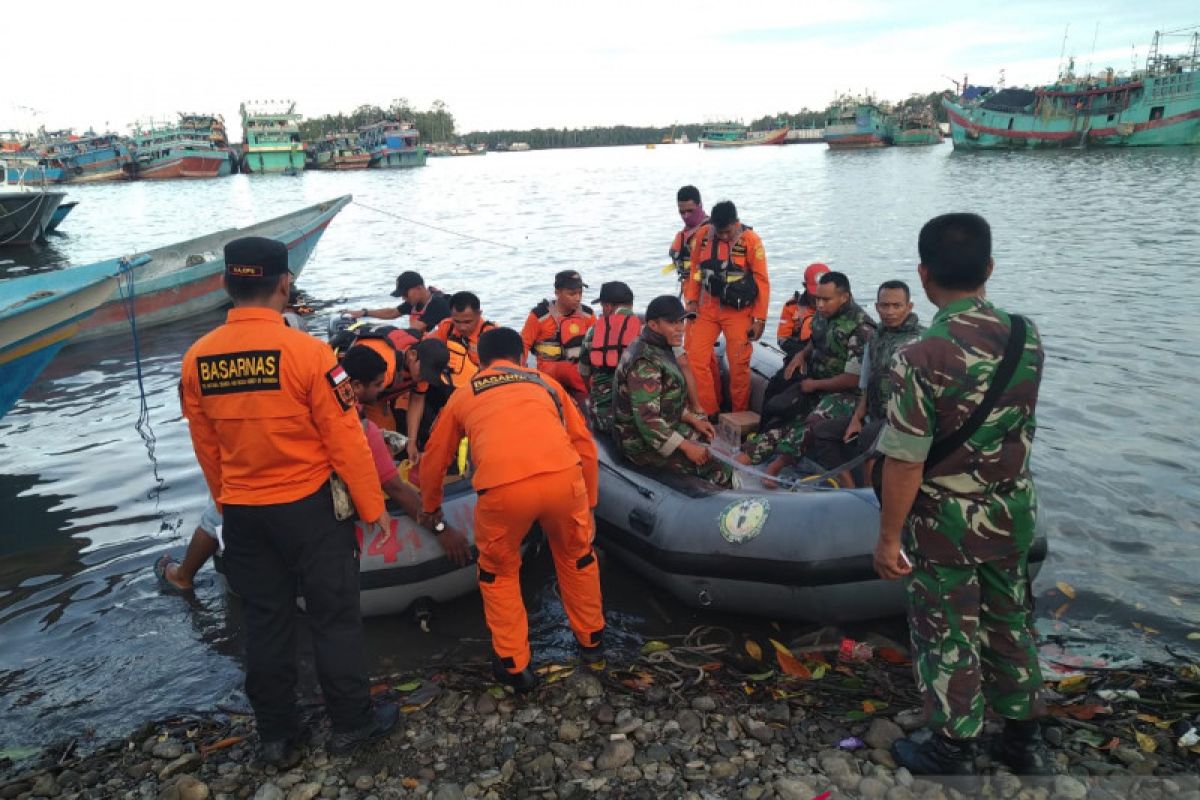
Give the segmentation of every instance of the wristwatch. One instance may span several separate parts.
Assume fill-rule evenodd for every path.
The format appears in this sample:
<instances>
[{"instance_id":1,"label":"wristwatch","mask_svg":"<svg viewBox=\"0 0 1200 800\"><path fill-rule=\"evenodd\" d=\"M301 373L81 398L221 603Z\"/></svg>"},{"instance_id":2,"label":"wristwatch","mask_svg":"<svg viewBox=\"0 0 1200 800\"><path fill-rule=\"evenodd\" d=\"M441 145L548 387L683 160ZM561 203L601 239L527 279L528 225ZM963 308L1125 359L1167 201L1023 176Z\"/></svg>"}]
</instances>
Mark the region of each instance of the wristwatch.
<instances>
[{"instance_id":1,"label":"wristwatch","mask_svg":"<svg viewBox=\"0 0 1200 800\"><path fill-rule=\"evenodd\" d=\"M439 520L433 527L432 529L435 535L439 535L447 530L447 526L444 520Z\"/></svg>"}]
</instances>

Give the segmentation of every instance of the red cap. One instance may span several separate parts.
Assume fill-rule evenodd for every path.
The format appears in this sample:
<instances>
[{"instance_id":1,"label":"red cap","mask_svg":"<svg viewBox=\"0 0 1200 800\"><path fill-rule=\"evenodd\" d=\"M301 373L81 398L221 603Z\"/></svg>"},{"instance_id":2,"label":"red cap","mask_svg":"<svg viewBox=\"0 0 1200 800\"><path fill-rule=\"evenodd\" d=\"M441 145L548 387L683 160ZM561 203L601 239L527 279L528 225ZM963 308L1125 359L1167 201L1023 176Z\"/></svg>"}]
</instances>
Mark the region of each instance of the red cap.
<instances>
[{"instance_id":1,"label":"red cap","mask_svg":"<svg viewBox=\"0 0 1200 800\"><path fill-rule=\"evenodd\" d=\"M831 271L829 267L822 263L812 263L805 269L804 276L804 282L806 291L810 294L816 294L818 283L820 276Z\"/></svg>"}]
</instances>

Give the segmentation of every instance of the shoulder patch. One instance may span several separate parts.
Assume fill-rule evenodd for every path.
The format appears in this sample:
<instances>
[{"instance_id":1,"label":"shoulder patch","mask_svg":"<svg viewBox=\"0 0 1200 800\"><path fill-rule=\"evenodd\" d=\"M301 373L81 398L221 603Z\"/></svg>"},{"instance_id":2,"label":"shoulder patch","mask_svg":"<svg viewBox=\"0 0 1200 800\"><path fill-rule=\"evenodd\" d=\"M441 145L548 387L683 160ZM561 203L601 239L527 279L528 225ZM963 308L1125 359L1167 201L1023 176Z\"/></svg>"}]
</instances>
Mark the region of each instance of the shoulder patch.
<instances>
[{"instance_id":1,"label":"shoulder patch","mask_svg":"<svg viewBox=\"0 0 1200 800\"><path fill-rule=\"evenodd\" d=\"M348 375L340 365L336 365L327 372L325 376L331 387L335 398L344 412L356 404L355 394Z\"/></svg>"},{"instance_id":2,"label":"shoulder patch","mask_svg":"<svg viewBox=\"0 0 1200 800\"><path fill-rule=\"evenodd\" d=\"M201 395L207 396L256 391L280 390L281 350L258 350L199 356L196 365Z\"/></svg>"}]
</instances>

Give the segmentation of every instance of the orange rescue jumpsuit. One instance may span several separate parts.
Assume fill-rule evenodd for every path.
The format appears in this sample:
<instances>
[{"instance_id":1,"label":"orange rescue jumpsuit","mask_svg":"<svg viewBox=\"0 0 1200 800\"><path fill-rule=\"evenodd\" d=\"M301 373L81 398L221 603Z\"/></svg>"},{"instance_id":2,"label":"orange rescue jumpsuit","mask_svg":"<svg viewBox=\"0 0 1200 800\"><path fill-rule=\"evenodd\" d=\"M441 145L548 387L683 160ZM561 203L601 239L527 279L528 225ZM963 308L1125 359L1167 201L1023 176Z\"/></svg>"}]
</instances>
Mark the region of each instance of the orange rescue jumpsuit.
<instances>
[{"instance_id":1,"label":"orange rescue jumpsuit","mask_svg":"<svg viewBox=\"0 0 1200 800\"><path fill-rule=\"evenodd\" d=\"M711 416L720 410L714 384L712 356L716 339L724 333L730 374L730 389L733 411L749 410L751 382L750 364L752 348L748 333L754 319L765 320L768 312L770 289L766 258L761 239L752 229L745 228L730 253L730 243L717 242L716 258L729 260L736 266L751 273L758 287L758 293L753 305L742 309L727 308L703 286L700 264L713 257L712 239L716 233L710 223L700 228L693 237L691 248L691 277L683 286L684 301L698 303L698 315L689 327L685 347L690 365L696 379L698 399L705 413Z\"/></svg>"},{"instance_id":2,"label":"orange rescue jumpsuit","mask_svg":"<svg viewBox=\"0 0 1200 800\"><path fill-rule=\"evenodd\" d=\"M477 350L478 340L481 334L497 325L481 318L474 332L467 337L460 336L455 330L451 319L444 319L427 335L445 342L449 352L449 366L452 382L457 389L466 386L478 371L479 360Z\"/></svg>"},{"instance_id":3,"label":"orange rescue jumpsuit","mask_svg":"<svg viewBox=\"0 0 1200 800\"><path fill-rule=\"evenodd\" d=\"M799 291L793 297L786 302L782 310L777 330L777 339L781 344L784 340L795 337L802 345L810 341L815 311L813 307L801 304Z\"/></svg>"},{"instance_id":4,"label":"orange rescue jumpsuit","mask_svg":"<svg viewBox=\"0 0 1200 800\"><path fill-rule=\"evenodd\" d=\"M516 674L528 666L531 658L526 611L522 599L519 580L521 542L536 521L547 535L569 624L579 642L586 647L598 645L604 627L598 566L593 548L594 522L591 511L598 501L598 464L596 447L583 417L564 389L551 377L500 359L478 373L467 387L454 392L436 421L426 447L422 468L426 475L444 475L464 434L470 439L475 472L471 481L479 496L475 511L475 541L479 552L478 573L486 620L492 635L493 648L507 670ZM440 481L422 488L422 509L431 514L440 507L443 491Z\"/></svg>"},{"instance_id":5,"label":"orange rescue jumpsuit","mask_svg":"<svg viewBox=\"0 0 1200 800\"><path fill-rule=\"evenodd\" d=\"M578 365L584 335L596 323L593 311L588 305L582 305L570 315L561 315L552 300L544 300L532 309L525 322L521 334L526 350L533 353L537 360L537 369L552 376L576 396L586 396L587 388L578 370Z\"/></svg>"}]
</instances>

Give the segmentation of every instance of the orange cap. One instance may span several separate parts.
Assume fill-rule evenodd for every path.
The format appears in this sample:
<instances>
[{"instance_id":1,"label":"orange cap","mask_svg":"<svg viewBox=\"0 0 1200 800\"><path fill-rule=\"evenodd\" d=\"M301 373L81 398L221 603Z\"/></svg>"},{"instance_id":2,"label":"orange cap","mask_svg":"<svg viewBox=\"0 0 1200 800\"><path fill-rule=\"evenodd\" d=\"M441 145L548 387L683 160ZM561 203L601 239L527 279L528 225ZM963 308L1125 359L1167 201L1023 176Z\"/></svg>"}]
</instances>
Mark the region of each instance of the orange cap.
<instances>
[{"instance_id":1,"label":"orange cap","mask_svg":"<svg viewBox=\"0 0 1200 800\"><path fill-rule=\"evenodd\" d=\"M810 294L815 294L820 276L831 271L829 267L822 263L812 263L805 269L804 276L804 282L806 291Z\"/></svg>"}]
</instances>

